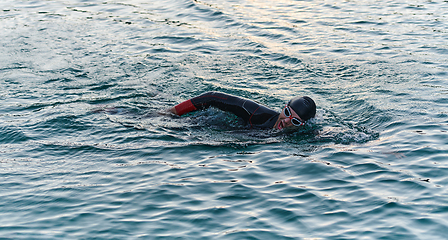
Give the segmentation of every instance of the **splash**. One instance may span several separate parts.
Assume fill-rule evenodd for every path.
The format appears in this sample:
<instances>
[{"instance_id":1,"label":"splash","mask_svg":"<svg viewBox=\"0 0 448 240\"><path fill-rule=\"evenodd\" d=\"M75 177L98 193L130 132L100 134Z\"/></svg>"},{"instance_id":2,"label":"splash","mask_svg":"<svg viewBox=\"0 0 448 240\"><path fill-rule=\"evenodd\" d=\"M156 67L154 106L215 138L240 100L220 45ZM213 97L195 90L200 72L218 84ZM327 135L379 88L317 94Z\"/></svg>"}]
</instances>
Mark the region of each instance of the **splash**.
<instances>
[{"instance_id":1,"label":"splash","mask_svg":"<svg viewBox=\"0 0 448 240\"><path fill-rule=\"evenodd\" d=\"M379 133L361 126L359 126L355 123L345 121L340 119L334 114L328 111L324 110L319 110L315 119L310 124L314 126L316 130L315 132L316 134L313 141L318 142L332 142L340 144L363 143L379 138Z\"/></svg>"}]
</instances>

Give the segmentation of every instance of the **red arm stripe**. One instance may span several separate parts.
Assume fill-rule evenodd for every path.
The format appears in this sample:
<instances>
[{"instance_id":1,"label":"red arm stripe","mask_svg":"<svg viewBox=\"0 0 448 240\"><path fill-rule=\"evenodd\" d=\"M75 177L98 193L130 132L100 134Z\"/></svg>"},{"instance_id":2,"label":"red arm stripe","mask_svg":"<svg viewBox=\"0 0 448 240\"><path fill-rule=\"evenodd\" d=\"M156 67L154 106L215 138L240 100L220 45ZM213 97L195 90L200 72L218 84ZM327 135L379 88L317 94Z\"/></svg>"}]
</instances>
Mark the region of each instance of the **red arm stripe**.
<instances>
[{"instance_id":1,"label":"red arm stripe","mask_svg":"<svg viewBox=\"0 0 448 240\"><path fill-rule=\"evenodd\" d=\"M256 109L251 115L248 122L250 123L252 129L253 126L251 120L256 111L259 109L259 105Z\"/></svg>"},{"instance_id":2,"label":"red arm stripe","mask_svg":"<svg viewBox=\"0 0 448 240\"><path fill-rule=\"evenodd\" d=\"M178 115L180 116L186 113L197 110L197 109L193 104L191 101L192 100L187 100L175 106L175 107L177 114Z\"/></svg>"}]
</instances>

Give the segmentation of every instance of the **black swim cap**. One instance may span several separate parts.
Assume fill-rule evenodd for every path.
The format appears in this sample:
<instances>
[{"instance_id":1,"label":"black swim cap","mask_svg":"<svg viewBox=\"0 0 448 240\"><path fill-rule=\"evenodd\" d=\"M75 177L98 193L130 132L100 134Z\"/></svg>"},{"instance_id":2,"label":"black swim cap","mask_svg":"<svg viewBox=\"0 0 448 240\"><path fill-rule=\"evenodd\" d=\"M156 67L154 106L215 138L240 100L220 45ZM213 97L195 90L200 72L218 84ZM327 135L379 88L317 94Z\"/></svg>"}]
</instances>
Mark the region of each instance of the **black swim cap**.
<instances>
[{"instance_id":1,"label":"black swim cap","mask_svg":"<svg viewBox=\"0 0 448 240\"><path fill-rule=\"evenodd\" d=\"M315 117L316 111L316 107L315 103L310 97L304 96L302 97L296 97L290 100L288 104L299 116L303 121L306 121L311 118Z\"/></svg>"}]
</instances>

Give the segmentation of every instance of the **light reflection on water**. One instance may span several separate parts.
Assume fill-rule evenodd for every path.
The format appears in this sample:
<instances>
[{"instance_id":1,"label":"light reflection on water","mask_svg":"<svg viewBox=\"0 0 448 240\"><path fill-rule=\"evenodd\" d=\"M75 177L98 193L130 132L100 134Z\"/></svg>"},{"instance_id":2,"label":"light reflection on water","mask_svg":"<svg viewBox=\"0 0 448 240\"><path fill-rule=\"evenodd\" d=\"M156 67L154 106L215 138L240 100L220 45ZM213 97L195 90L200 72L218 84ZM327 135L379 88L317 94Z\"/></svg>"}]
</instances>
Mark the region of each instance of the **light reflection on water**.
<instances>
[{"instance_id":1,"label":"light reflection on water","mask_svg":"<svg viewBox=\"0 0 448 240\"><path fill-rule=\"evenodd\" d=\"M0 4L1 39L0 60L1 85L0 92L0 157L2 190L0 235L12 238L142 238L265 239L330 238L444 239L447 232L446 179L446 75L447 34L446 3L431 2L309 1L133 1L124 3L105 1L5 1ZM295 94L311 96L318 104L318 117L306 129L294 134L243 129L232 115L213 109L179 118L158 114L178 102L212 89L253 99L278 110Z\"/></svg>"}]
</instances>

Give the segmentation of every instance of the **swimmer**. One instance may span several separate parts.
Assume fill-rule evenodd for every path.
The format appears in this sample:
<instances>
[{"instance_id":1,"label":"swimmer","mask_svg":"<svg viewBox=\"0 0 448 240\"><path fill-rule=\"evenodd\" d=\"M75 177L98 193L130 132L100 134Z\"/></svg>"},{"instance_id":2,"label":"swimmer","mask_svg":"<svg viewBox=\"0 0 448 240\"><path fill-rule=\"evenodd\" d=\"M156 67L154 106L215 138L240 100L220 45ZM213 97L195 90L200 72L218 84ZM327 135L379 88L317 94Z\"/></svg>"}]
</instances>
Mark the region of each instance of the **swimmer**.
<instances>
[{"instance_id":1,"label":"swimmer","mask_svg":"<svg viewBox=\"0 0 448 240\"><path fill-rule=\"evenodd\" d=\"M279 113L265 106L244 98L239 97L219 92L208 92L185 101L167 110L168 111L179 116L198 110L205 109L209 107L215 107L221 110L233 113L244 120L248 124L250 128L265 129L278 129L276 130L289 129L294 130L304 125L307 120L315 117L316 111L316 107L315 103L311 98L306 96L292 98L280 113Z\"/></svg>"}]
</instances>

